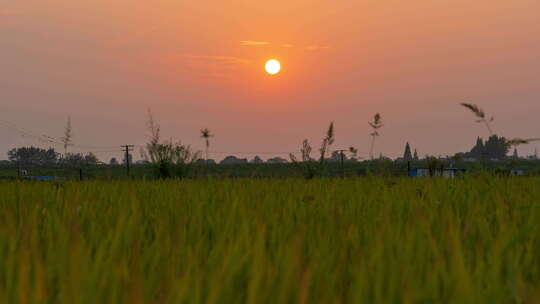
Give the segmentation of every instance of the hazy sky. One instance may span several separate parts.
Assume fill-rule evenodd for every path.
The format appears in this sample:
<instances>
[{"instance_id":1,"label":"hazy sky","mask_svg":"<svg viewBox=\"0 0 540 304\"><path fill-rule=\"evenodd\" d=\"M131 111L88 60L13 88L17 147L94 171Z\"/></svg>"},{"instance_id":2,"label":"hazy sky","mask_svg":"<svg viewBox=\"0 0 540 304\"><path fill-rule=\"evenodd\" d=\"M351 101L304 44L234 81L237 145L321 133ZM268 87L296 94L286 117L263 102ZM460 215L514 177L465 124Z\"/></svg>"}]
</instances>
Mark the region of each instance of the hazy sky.
<instances>
[{"instance_id":1,"label":"hazy sky","mask_svg":"<svg viewBox=\"0 0 540 304\"><path fill-rule=\"evenodd\" d=\"M365 154L369 149L370 131L367 122L377 112L381 113L385 124L375 150L391 157L401 156L406 140L422 154L450 154L470 149L478 135L487 137L487 132L458 102L477 103L496 119L493 126L497 134L509 137L540 137L540 123L537 117L540 109L540 0L394 0L323 1L319 0L279 0L269 1L235 0L219 1L155 0L151 1L105 0L80 1L66 0L0 0L0 124L0 159L5 158L8 149L23 145L44 145L29 137L25 137L4 126L9 123L37 134L61 138L67 115L72 116L75 144L92 147L73 151L106 151L123 144L142 144L147 140L145 127L146 111L151 108L165 135L203 149L198 130L206 126L216 134L210 149L217 152L260 151L297 151L305 137L318 146L330 120L336 123L336 149L355 146ZM277 76L264 74L264 61L271 58L280 59L284 70ZM99 152L98 156L104 161L121 153ZM532 153L537 145L521 148L521 153Z\"/></svg>"}]
</instances>

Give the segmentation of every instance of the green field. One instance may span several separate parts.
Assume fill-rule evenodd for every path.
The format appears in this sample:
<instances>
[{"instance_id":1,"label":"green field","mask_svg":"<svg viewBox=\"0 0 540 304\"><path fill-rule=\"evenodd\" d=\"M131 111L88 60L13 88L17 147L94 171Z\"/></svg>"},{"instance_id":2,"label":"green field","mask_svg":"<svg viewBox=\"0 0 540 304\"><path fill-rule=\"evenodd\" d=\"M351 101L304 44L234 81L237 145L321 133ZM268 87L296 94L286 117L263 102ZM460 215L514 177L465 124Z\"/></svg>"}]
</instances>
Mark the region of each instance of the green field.
<instances>
[{"instance_id":1,"label":"green field","mask_svg":"<svg viewBox=\"0 0 540 304\"><path fill-rule=\"evenodd\" d=\"M0 303L359 303L540 303L540 178L506 178L481 176L452 180L363 177L354 179L208 180L160 181L97 181L56 183L0 182Z\"/></svg>"}]
</instances>

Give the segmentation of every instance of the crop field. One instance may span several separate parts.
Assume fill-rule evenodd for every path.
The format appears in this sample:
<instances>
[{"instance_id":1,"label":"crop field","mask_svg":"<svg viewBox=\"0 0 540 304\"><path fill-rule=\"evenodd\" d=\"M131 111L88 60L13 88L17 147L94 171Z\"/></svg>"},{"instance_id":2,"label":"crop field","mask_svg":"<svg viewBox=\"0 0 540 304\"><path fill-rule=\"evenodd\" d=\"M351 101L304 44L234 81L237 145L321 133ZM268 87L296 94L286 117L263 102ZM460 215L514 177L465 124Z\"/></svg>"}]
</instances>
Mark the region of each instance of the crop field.
<instances>
[{"instance_id":1,"label":"crop field","mask_svg":"<svg viewBox=\"0 0 540 304\"><path fill-rule=\"evenodd\" d=\"M365 177L346 179L267 179L135 181L99 181L48 183L9 181L0 182L0 303L258 303L540 303L540 178L532 177L521 178L478 176L450 180Z\"/></svg>"}]
</instances>

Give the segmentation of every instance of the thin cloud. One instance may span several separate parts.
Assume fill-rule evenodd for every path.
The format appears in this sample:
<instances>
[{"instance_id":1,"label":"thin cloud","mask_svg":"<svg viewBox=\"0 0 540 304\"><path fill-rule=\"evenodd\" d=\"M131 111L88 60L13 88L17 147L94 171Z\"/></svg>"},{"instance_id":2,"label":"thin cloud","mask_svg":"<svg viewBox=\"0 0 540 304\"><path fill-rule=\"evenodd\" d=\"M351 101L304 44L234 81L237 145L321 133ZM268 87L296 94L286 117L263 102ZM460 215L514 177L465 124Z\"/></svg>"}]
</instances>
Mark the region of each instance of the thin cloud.
<instances>
[{"instance_id":1,"label":"thin cloud","mask_svg":"<svg viewBox=\"0 0 540 304\"><path fill-rule=\"evenodd\" d=\"M291 48L294 46L290 44L283 44L282 47L285 48Z\"/></svg>"},{"instance_id":2,"label":"thin cloud","mask_svg":"<svg viewBox=\"0 0 540 304\"><path fill-rule=\"evenodd\" d=\"M179 54L180 61L184 64L186 68L198 73L215 78L224 78L230 76L232 72L237 70L249 64L251 62L246 59L237 57L227 56L199 55L191 54Z\"/></svg>"},{"instance_id":3,"label":"thin cloud","mask_svg":"<svg viewBox=\"0 0 540 304\"><path fill-rule=\"evenodd\" d=\"M260 41L244 40L245 41L240 41L240 44L243 46L261 46L270 45L270 42Z\"/></svg>"},{"instance_id":4,"label":"thin cloud","mask_svg":"<svg viewBox=\"0 0 540 304\"><path fill-rule=\"evenodd\" d=\"M0 9L0 16L15 16L22 15L25 13L21 10L7 9Z\"/></svg>"},{"instance_id":5,"label":"thin cloud","mask_svg":"<svg viewBox=\"0 0 540 304\"><path fill-rule=\"evenodd\" d=\"M214 63L222 65L224 65L248 64L249 60L241 58L236 57L224 56L219 56L201 55L185 54L181 54L181 57L194 61L214 62Z\"/></svg>"},{"instance_id":6,"label":"thin cloud","mask_svg":"<svg viewBox=\"0 0 540 304\"><path fill-rule=\"evenodd\" d=\"M328 49L331 47L327 46L313 45L312 46L308 46L306 49L309 51L315 51L324 49Z\"/></svg>"}]
</instances>

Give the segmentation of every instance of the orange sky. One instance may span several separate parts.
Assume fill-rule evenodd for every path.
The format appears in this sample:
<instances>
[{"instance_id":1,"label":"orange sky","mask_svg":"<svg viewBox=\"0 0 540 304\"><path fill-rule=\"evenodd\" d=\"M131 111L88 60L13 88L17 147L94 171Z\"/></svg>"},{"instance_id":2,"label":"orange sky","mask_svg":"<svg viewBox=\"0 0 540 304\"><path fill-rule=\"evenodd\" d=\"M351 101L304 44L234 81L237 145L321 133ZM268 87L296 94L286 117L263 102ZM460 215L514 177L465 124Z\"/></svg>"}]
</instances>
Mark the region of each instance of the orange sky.
<instances>
[{"instance_id":1,"label":"orange sky","mask_svg":"<svg viewBox=\"0 0 540 304\"><path fill-rule=\"evenodd\" d=\"M215 151L296 151L305 137L317 145L330 121L336 122L336 149L355 146L365 153L369 148L369 131L367 121L378 111L385 122L376 150L394 158L400 155L407 140L422 154L451 154L471 148L477 135L486 136L486 132L458 103L466 101L479 104L496 117L494 128L497 133L509 137L538 137L539 124L536 116L540 109L540 2L535 0L449 1L420 0L402 1L359 0L355 1L287 0L263 1L95 0L91 1L45 0L5 1L0 1L0 119L35 132L60 137L67 116L72 115L76 144L100 147L145 143L145 115L147 107L152 109L167 137L173 137L202 148L198 130L208 126L216 135L211 148ZM18 145L37 143L0 127L0 154ZM264 61L270 58L280 59L283 73L272 77L264 73ZM536 146L522 148L522 153L531 153ZM111 154L102 154L102 158L107 161Z\"/></svg>"}]
</instances>

